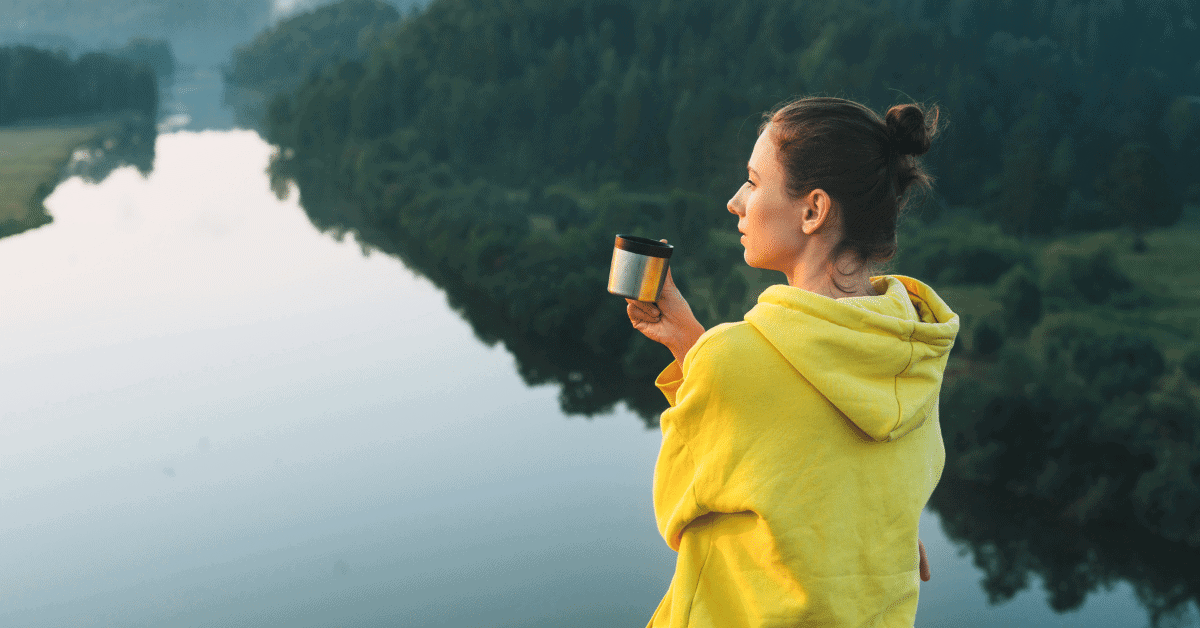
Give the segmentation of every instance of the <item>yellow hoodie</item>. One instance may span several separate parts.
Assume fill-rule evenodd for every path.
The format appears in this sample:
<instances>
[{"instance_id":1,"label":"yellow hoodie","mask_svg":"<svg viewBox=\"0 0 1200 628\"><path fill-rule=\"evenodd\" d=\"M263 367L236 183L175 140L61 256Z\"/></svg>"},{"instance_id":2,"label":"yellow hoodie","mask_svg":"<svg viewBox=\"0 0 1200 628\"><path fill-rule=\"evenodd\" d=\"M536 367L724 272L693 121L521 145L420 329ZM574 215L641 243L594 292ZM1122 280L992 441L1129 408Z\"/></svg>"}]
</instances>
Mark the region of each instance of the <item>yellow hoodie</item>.
<instances>
[{"instance_id":1,"label":"yellow hoodie","mask_svg":"<svg viewBox=\"0 0 1200 628\"><path fill-rule=\"evenodd\" d=\"M944 368L959 327L959 318L929 286L905 276L872 277L878 296L835 300L783 284L767 288L742 322L721 324L707 331L686 355L682 366L673 361L655 381L672 406L660 416L663 439L654 475L654 506L660 533L678 556L674 578L648 626L658 628L819 627L912 627L915 619L919 586L917 539L919 517L943 470L944 452L938 420L938 401Z\"/></svg>"}]
</instances>

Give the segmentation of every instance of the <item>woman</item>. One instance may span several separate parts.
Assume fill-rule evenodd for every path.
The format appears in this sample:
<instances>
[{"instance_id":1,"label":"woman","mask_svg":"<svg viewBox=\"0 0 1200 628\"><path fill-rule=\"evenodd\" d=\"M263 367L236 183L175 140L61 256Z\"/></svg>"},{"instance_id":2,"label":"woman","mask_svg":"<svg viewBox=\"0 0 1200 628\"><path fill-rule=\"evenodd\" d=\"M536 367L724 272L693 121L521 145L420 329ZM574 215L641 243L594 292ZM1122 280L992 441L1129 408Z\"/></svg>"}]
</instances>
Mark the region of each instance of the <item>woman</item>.
<instances>
[{"instance_id":1,"label":"woman","mask_svg":"<svg viewBox=\"0 0 1200 628\"><path fill-rule=\"evenodd\" d=\"M788 284L768 287L742 321L704 330L669 277L658 305L629 301L628 314L636 330L669 348L676 358L655 381L672 406L660 416L663 440L654 476L654 507L661 534L678 555L675 577L649 624L653 627L913 626L920 579L929 577L917 536L919 516L942 472L944 453L938 422L938 397L945 364L959 327L958 317L927 285L906 276L871 276L871 266L895 254L897 217L912 187L928 187L930 179L915 159L927 151L937 126L918 105L893 106L884 120L863 105L835 98L807 98L788 103L767 116L748 163L748 179L730 201L749 266L784 272Z\"/></svg>"}]
</instances>

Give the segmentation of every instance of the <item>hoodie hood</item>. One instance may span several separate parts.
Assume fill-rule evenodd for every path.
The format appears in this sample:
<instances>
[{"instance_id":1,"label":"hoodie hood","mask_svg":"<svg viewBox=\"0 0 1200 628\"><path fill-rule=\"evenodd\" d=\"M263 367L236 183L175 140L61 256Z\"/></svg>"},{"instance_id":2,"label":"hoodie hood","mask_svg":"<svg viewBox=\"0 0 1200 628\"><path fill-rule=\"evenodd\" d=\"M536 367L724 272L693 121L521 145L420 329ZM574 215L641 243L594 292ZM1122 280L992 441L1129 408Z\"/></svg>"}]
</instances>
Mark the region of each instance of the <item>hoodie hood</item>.
<instances>
[{"instance_id":1,"label":"hoodie hood","mask_svg":"<svg viewBox=\"0 0 1200 628\"><path fill-rule=\"evenodd\" d=\"M959 328L959 318L929 286L913 278L896 275L871 278L879 296L836 300L786 285L773 285L760 295L757 305L744 316L793 366L800 376L807 380L862 431L879 442L898 439L923 424L937 407L944 369Z\"/></svg>"}]
</instances>

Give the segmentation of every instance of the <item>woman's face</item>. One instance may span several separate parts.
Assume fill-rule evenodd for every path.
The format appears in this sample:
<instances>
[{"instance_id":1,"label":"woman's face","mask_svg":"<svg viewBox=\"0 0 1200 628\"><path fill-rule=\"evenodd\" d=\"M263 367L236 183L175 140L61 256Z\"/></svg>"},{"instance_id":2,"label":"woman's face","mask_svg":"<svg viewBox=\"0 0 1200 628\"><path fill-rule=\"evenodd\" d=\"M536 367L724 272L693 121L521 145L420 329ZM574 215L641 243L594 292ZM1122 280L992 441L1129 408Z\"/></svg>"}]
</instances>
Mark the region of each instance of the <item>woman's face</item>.
<instances>
[{"instance_id":1,"label":"woman's face","mask_svg":"<svg viewBox=\"0 0 1200 628\"><path fill-rule=\"evenodd\" d=\"M792 199L788 194L784 169L777 156L778 152L769 125L758 137L748 164L748 180L727 203L727 210L739 217L738 229L742 234L741 242L745 248L744 257L748 265L755 268L788 272L792 270L801 253L805 236L801 228L803 201Z\"/></svg>"}]
</instances>

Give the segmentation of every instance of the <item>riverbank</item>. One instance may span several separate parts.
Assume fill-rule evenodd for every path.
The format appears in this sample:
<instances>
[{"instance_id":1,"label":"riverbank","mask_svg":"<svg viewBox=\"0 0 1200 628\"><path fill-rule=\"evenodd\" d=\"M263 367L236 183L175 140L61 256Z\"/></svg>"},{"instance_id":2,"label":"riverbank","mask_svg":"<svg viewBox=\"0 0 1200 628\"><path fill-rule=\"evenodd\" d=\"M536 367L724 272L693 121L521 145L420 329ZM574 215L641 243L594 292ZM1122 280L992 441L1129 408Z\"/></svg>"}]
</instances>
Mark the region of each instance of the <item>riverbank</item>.
<instances>
[{"instance_id":1,"label":"riverbank","mask_svg":"<svg viewBox=\"0 0 1200 628\"><path fill-rule=\"evenodd\" d=\"M104 126L100 124L52 127L46 126L25 126L0 128L0 237L11 235L49 223L51 219L41 202L49 194L63 169L69 162L74 150L100 134Z\"/></svg>"},{"instance_id":2,"label":"riverbank","mask_svg":"<svg viewBox=\"0 0 1200 628\"><path fill-rule=\"evenodd\" d=\"M38 122L0 128L0 238L12 235L47 224L52 220L42 202L64 177L78 174L90 178L101 177L121 163L131 163L144 172L149 170L153 160L154 127L140 116L127 115L117 117L70 121Z\"/></svg>"}]
</instances>

